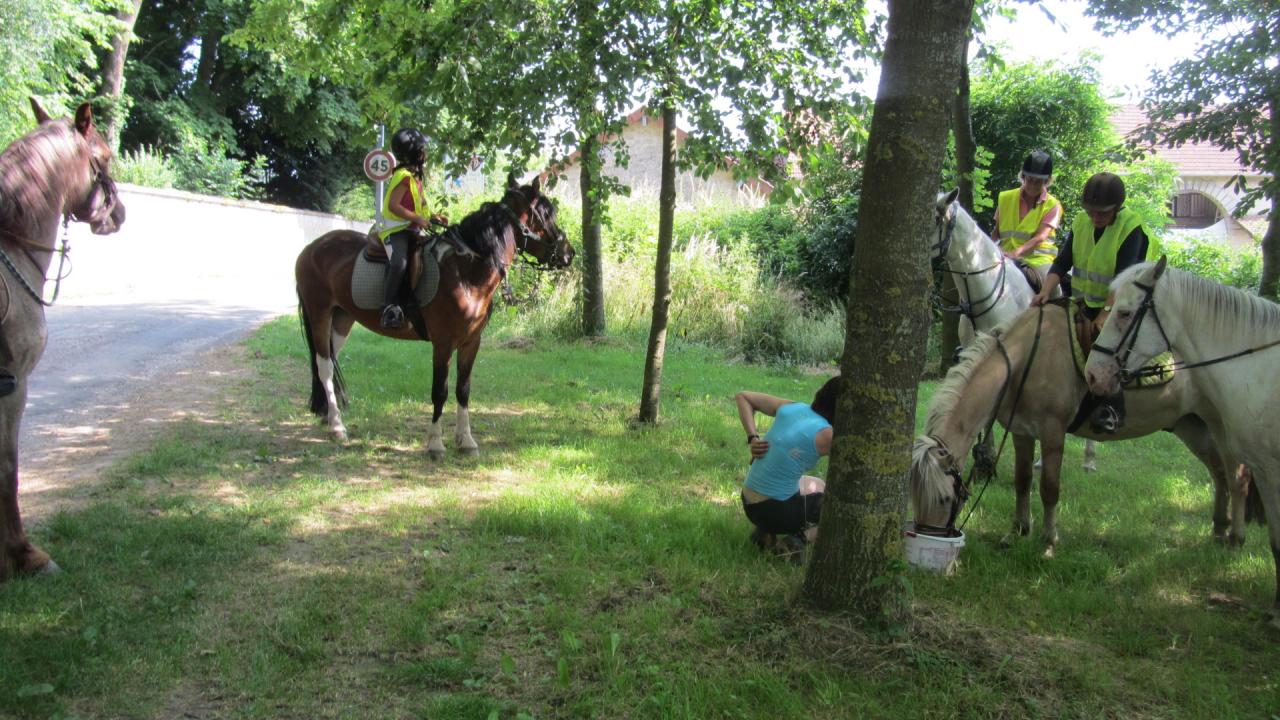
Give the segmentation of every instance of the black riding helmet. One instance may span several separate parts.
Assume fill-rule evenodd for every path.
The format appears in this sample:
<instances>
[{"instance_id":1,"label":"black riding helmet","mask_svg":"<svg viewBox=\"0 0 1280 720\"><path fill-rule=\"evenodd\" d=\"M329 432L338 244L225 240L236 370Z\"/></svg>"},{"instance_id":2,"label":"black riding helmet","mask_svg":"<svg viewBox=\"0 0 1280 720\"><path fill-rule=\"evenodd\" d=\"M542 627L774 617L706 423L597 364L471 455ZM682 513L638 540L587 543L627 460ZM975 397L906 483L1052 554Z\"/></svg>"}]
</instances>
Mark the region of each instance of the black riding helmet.
<instances>
[{"instance_id":1,"label":"black riding helmet","mask_svg":"<svg viewBox=\"0 0 1280 720\"><path fill-rule=\"evenodd\" d=\"M1028 154L1022 166L1022 173L1027 176L1037 178L1047 179L1052 176L1053 168L1053 161L1051 156L1048 152L1041 150L1035 150Z\"/></svg>"},{"instance_id":2,"label":"black riding helmet","mask_svg":"<svg viewBox=\"0 0 1280 720\"><path fill-rule=\"evenodd\" d=\"M401 128L394 133L391 142L391 150L399 165L412 167L424 165L426 159L427 139L419 130L412 128Z\"/></svg>"},{"instance_id":3,"label":"black riding helmet","mask_svg":"<svg viewBox=\"0 0 1280 720\"><path fill-rule=\"evenodd\" d=\"M1085 183L1081 196L1081 206L1087 211L1104 212L1120 208L1124 203L1126 196L1125 186L1121 178L1113 173L1103 172L1094 175Z\"/></svg>"}]
</instances>

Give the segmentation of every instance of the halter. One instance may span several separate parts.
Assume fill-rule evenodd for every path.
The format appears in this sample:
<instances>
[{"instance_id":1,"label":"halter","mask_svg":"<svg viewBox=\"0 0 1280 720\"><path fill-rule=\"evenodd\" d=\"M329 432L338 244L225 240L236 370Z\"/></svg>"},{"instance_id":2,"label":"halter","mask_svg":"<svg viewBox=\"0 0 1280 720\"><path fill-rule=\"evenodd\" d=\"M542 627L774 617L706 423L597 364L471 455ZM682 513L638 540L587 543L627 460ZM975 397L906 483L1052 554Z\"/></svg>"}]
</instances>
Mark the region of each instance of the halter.
<instances>
[{"instance_id":1,"label":"halter","mask_svg":"<svg viewBox=\"0 0 1280 720\"><path fill-rule=\"evenodd\" d=\"M1172 347L1154 304L1154 279L1151 285L1134 282L1135 286L1144 292L1144 296L1136 312L1132 323L1127 327L1114 348L1110 348L1097 343L1093 345L1093 350L1107 356L1114 357L1119 367L1119 379L1122 386L1134 380L1145 377L1154 376L1181 369L1191 369L1208 366L1245 356L1280 344L1280 339L1244 350L1203 361L1191 362L1176 360L1163 367L1146 367L1133 371L1128 370L1129 359L1136 344L1140 327L1148 312L1155 321L1167 351L1172 352ZM1159 273L1155 279L1159 279Z\"/></svg>"},{"instance_id":2,"label":"halter","mask_svg":"<svg viewBox=\"0 0 1280 720\"><path fill-rule=\"evenodd\" d=\"M957 214L953 211L945 224L940 217L937 222L938 240L931 248L935 252L933 263L936 272L949 274L963 279L965 294L970 300L962 300L955 304L949 304L943 298L935 283L931 298L934 306L940 311L962 314L973 322L997 307L1003 296L1006 287L1007 265L1003 258L995 264L973 271L955 271L945 266L945 259L951 245ZM982 274L999 267L999 276L991 291L981 298L973 299L969 287L968 278ZM974 308L989 302L985 309L975 312Z\"/></svg>"}]
</instances>

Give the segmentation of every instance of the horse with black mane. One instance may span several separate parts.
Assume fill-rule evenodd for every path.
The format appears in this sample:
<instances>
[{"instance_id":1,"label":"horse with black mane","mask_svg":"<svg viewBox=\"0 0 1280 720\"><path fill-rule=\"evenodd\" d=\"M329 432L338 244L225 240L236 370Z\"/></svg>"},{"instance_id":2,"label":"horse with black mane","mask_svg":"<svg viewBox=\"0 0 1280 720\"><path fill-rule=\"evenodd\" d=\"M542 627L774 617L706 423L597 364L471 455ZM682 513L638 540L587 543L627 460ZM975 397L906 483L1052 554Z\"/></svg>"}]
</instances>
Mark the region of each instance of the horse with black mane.
<instances>
[{"instance_id":1,"label":"horse with black mane","mask_svg":"<svg viewBox=\"0 0 1280 720\"><path fill-rule=\"evenodd\" d=\"M53 120L34 97L30 102L38 126L0 152L0 261L4 267L0 271L0 544L0 581L18 574L58 572L57 564L26 537L18 502L18 437L28 391L27 379L42 355L47 337L44 308L53 303L43 297L48 270L57 251L56 242L60 222L65 226L71 219L88 224L95 235L113 234L125 220L125 211L108 170L112 152L94 126L90 104L80 104L73 118Z\"/></svg>"},{"instance_id":2,"label":"horse with black mane","mask_svg":"<svg viewBox=\"0 0 1280 720\"><path fill-rule=\"evenodd\" d=\"M540 179L521 187L510 174L502 201L486 203L448 231L457 250L438 261L438 287L430 298L418 295L418 301L404 308L408 317L416 320L420 309L422 321L393 330L380 326L381 295L378 302L358 302L353 291L353 278L371 241L366 234L343 229L322 235L301 251L295 267L300 312L310 355L312 383L311 410L324 419L332 435L341 442L348 438L339 409L347 403L337 356L356 322L383 336L407 340L429 339L433 348L432 400L434 407L428 438L428 453L437 460L445 456L440 419L448 394L449 361L458 352L456 398L459 405L455 435L458 450L472 455L479 450L470 430L469 411L470 379L495 291L503 282L518 253L528 255L537 266L555 269L568 267L575 253L556 221L556 206L541 192ZM429 250L421 258L428 266L436 260Z\"/></svg>"}]
</instances>

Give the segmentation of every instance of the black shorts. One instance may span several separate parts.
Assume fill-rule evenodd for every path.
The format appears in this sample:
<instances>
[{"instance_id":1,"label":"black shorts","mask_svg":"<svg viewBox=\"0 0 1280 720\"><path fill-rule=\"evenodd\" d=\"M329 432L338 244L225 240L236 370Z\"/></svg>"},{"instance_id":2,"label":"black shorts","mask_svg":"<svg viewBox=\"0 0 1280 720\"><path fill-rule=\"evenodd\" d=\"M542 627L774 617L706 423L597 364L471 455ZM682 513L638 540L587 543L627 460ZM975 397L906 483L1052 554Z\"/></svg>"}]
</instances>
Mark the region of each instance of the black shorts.
<instances>
[{"instance_id":1,"label":"black shorts","mask_svg":"<svg viewBox=\"0 0 1280 720\"><path fill-rule=\"evenodd\" d=\"M785 500L770 499L749 504L743 499L744 511L749 520L763 532L778 535L788 535L802 532L805 528L818 524L823 496L821 492L804 495L798 492Z\"/></svg>"}]
</instances>

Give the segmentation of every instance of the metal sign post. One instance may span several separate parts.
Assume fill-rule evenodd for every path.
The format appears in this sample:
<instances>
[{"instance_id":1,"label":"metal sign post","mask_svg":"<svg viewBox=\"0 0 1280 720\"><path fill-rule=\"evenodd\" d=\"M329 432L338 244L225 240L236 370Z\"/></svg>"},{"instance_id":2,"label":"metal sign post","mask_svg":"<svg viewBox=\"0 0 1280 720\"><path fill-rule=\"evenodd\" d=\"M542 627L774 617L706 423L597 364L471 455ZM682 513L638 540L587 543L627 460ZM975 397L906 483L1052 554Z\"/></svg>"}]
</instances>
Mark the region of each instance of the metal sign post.
<instances>
[{"instance_id":1,"label":"metal sign post","mask_svg":"<svg viewBox=\"0 0 1280 720\"><path fill-rule=\"evenodd\" d=\"M385 191L385 179L375 181L374 212L375 219L379 217L381 212L381 206ZM385 134L385 126L380 123L375 126L378 138L377 150L384 150L386 141Z\"/></svg>"}]
</instances>

